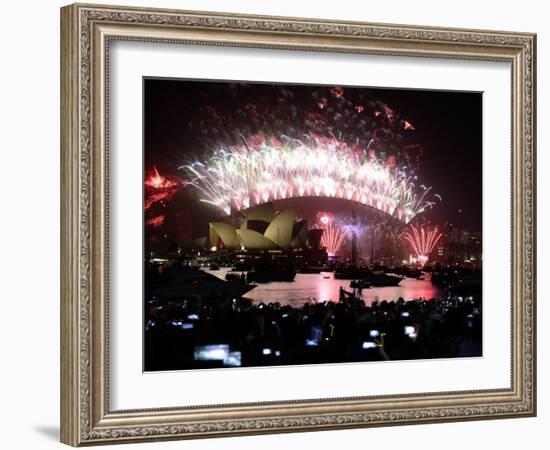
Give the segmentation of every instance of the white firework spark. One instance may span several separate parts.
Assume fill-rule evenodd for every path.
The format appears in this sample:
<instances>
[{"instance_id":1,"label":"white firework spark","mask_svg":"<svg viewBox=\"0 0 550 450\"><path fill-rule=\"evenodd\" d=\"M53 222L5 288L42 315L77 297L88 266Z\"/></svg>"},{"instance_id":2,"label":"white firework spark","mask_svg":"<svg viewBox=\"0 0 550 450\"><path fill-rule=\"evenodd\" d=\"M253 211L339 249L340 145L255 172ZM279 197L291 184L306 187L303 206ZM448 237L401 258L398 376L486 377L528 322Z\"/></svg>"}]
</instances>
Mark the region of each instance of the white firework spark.
<instances>
[{"instance_id":1,"label":"white firework spark","mask_svg":"<svg viewBox=\"0 0 550 450\"><path fill-rule=\"evenodd\" d=\"M413 233L407 232L403 234L405 240L407 240L410 244L417 257L418 262L423 266L426 264L432 251L437 243L443 235L436 227L430 230L423 227L418 228L411 224L410 227Z\"/></svg>"},{"instance_id":2,"label":"white firework spark","mask_svg":"<svg viewBox=\"0 0 550 450\"><path fill-rule=\"evenodd\" d=\"M219 149L205 162L194 162L181 167L193 176L193 185L201 194L201 200L222 209L228 215L234 210L242 210L271 201L299 197L330 197L350 200L382 211L406 223L433 204L426 200L430 188L417 189L413 179L401 170L389 167L379 160L368 156L365 151L359 151L334 138L308 137L307 141L283 138L284 143L276 139L264 140L261 144L252 146L245 141L243 145Z\"/></svg>"},{"instance_id":3,"label":"white firework spark","mask_svg":"<svg viewBox=\"0 0 550 450\"><path fill-rule=\"evenodd\" d=\"M344 242L349 230L335 225L334 215L329 212L319 212L317 216L317 223L313 228L322 229L323 232L320 243L326 249L328 256L336 256Z\"/></svg>"}]
</instances>

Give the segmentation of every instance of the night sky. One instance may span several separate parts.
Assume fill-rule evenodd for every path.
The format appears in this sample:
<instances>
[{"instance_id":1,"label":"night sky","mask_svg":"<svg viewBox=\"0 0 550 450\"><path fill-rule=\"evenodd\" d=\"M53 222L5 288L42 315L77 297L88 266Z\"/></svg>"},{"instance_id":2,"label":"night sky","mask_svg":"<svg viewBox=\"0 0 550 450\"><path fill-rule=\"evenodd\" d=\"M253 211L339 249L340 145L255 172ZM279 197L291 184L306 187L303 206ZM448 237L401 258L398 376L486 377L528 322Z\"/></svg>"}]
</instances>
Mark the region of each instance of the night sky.
<instances>
[{"instance_id":1,"label":"night sky","mask_svg":"<svg viewBox=\"0 0 550 450\"><path fill-rule=\"evenodd\" d=\"M393 157L399 166L407 164L409 172L418 176L418 184L429 186L443 198L433 208L422 214L425 219L435 224L452 223L459 228L480 232L482 219L482 93L300 85L293 85L154 79L144 79L144 170L146 175L155 165L162 174L185 176L178 167L191 160L201 158L220 146L242 143L241 135L248 136L260 133L267 135L286 135L299 138L307 131L326 136L331 134L350 145L366 148L370 141L377 157L386 160ZM197 196L193 189L180 189L166 208L166 213L185 210L193 212L193 229L205 229L208 221L219 219L222 215L212 208L196 202ZM346 205L346 201L327 199L314 204L314 210L323 207L337 212L357 207ZM306 210L311 203L300 200L284 202Z\"/></svg>"}]
</instances>

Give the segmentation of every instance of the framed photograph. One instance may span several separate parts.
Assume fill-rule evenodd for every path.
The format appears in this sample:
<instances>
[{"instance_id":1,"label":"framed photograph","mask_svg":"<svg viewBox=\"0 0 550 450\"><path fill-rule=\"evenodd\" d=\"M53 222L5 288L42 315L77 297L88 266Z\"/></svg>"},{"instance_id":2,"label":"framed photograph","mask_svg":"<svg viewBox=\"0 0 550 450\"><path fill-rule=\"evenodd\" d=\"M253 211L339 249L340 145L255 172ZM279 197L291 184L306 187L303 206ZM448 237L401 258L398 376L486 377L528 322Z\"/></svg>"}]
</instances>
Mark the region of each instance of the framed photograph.
<instances>
[{"instance_id":1,"label":"framed photograph","mask_svg":"<svg viewBox=\"0 0 550 450\"><path fill-rule=\"evenodd\" d=\"M536 415L535 288L535 67L536 35L528 33L436 28L77 4L61 8L61 161L62 165L61 440L68 445L83 445L528 416Z\"/></svg>"}]
</instances>

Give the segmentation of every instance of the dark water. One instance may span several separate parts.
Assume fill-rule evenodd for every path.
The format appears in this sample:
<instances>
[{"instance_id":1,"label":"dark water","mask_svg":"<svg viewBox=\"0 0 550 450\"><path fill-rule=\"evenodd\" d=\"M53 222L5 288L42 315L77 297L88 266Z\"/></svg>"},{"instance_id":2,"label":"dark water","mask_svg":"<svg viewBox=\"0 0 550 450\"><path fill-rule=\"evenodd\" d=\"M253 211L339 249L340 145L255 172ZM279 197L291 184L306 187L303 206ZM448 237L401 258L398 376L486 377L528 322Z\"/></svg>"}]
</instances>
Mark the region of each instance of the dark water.
<instances>
[{"instance_id":1,"label":"dark water","mask_svg":"<svg viewBox=\"0 0 550 450\"><path fill-rule=\"evenodd\" d=\"M294 307L300 307L311 299L321 302L329 300L338 301L340 286L349 291L353 291L350 287L350 280L334 280L334 273L322 272L318 274L297 274L294 282L274 282L262 284L258 284L256 288L246 294L245 297L259 303L279 302L283 305L290 305ZM444 291L432 285L429 273L425 273L422 280L404 278L398 286L363 289L361 297L367 305L377 300L397 300L400 296L406 300L415 299L422 297L426 299L443 298ZM214 271L202 269L224 280L229 268L222 268Z\"/></svg>"}]
</instances>

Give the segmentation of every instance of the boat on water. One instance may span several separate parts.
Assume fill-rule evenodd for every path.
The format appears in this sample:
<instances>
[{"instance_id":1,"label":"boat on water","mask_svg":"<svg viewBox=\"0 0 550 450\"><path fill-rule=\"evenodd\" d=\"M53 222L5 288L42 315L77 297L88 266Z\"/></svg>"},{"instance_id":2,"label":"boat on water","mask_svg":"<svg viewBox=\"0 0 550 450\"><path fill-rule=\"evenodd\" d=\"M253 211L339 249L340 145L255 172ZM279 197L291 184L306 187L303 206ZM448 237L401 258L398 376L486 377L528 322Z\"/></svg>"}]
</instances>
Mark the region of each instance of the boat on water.
<instances>
[{"instance_id":1,"label":"boat on water","mask_svg":"<svg viewBox=\"0 0 550 450\"><path fill-rule=\"evenodd\" d=\"M246 279L248 283L254 282L258 283L279 282L290 282L294 281L296 275L296 271L292 268L288 268L269 266L257 266L247 273Z\"/></svg>"},{"instance_id":2,"label":"boat on water","mask_svg":"<svg viewBox=\"0 0 550 450\"><path fill-rule=\"evenodd\" d=\"M398 266L398 267L389 268L386 272L407 277L408 278L419 279L422 277L423 273L420 269L413 267L402 266Z\"/></svg>"},{"instance_id":3,"label":"boat on water","mask_svg":"<svg viewBox=\"0 0 550 450\"><path fill-rule=\"evenodd\" d=\"M354 280L370 285L369 286L375 287L398 286L403 277L388 274L382 271L376 270L372 270L368 268L354 267L350 266L342 269L337 269L335 272L335 279Z\"/></svg>"},{"instance_id":4,"label":"boat on water","mask_svg":"<svg viewBox=\"0 0 550 450\"><path fill-rule=\"evenodd\" d=\"M446 288L454 295L479 295L482 290L482 275L480 271L476 270L467 270L456 268L443 268L433 271L432 274L431 281L433 285Z\"/></svg>"},{"instance_id":5,"label":"boat on water","mask_svg":"<svg viewBox=\"0 0 550 450\"><path fill-rule=\"evenodd\" d=\"M477 293L481 292L482 284L482 272L478 270L465 269L448 267L446 268L438 268L432 272L431 281L433 285L446 288L450 290L455 294L459 295L463 295L471 293Z\"/></svg>"},{"instance_id":6,"label":"boat on water","mask_svg":"<svg viewBox=\"0 0 550 450\"><path fill-rule=\"evenodd\" d=\"M350 287L353 288L363 289L367 289L371 287L371 283L368 282L364 280L352 280L350 283Z\"/></svg>"},{"instance_id":7,"label":"boat on water","mask_svg":"<svg viewBox=\"0 0 550 450\"><path fill-rule=\"evenodd\" d=\"M182 268L172 274L172 279L169 285L159 287L152 293L155 297L164 299L189 298L193 297L208 298L224 298L228 297L239 298L256 287L245 282L235 281L225 281L213 275L198 269L192 268Z\"/></svg>"},{"instance_id":8,"label":"boat on water","mask_svg":"<svg viewBox=\"0 0 550 450\"><path fill-rule=\"evenodd\" d=\"M399 276L387 274L383 272L379 272L374 271L372 272L361 280L368 283L374 287L378 287L397 286L401 282L403 278Z\"/></svg>"}]
</instances>

